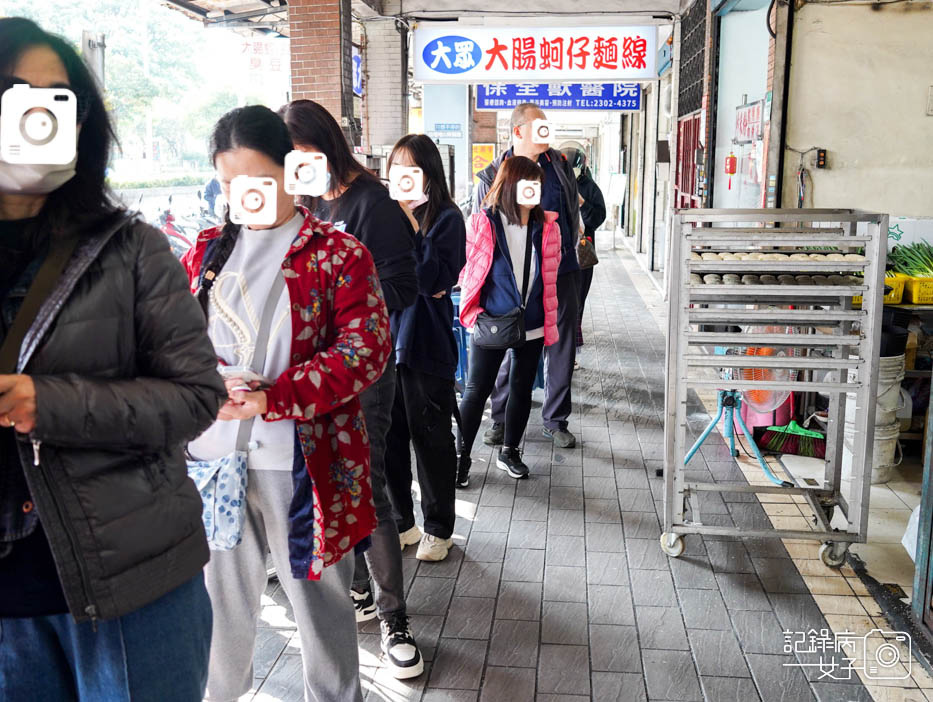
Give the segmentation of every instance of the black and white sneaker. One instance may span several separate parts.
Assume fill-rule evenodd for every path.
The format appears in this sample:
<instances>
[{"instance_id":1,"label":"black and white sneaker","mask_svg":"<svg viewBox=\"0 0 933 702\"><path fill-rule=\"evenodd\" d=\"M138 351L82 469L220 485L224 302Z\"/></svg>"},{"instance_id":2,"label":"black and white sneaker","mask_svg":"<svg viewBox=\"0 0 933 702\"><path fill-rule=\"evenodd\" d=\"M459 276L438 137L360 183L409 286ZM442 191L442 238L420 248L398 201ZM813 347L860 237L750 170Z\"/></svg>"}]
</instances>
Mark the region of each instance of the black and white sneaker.
<instances>
[{"instance_id":1,"label":"black and white sneaker","mask_svg":"<svg viewBox=\"0 0 933 702\"><path fill-rule=\"evenodd\" d=\"M356 620L358 623L368 621L377 616L377 610L371 588L361 593L351 587L350 595L353 602L356 614Z\"/></svg>"},{"instance_id":2,"label":"black and white sneaker","mask_svg":"<svg viewBox=\"0 0 933 702\"><path fill-rule=\"evenodd\" d=\"M384 654L386 664L391 674L397 679L408 679L416 677L422 674L424 669L424 662L411 631L408 617L402 613L381 621L381 648Z\"/></svg>"},{"instance_id":3,"label":"black and white sneaker","mask_svg":"<svg viewBox=\"0 0 933 702\"><path fill-rule=\"evenodd\" d=\"M526 478L529 473L528 467L523 463L518 449L510 447L503 447L499 453L497 461L497 467L505 471L512 477L516 479Z\"/></svg>"},{"instance_id":4,"label":"black and white sneaker","mask_svg":"<svg viewBox=\"0 0 933 702\"><path fill-rule=\"evenodd\" d=\"M469 454L462 454L458 456L458 461L456 481L456 486L460 488L467 488L469 485L469 476L471 464L471 458Z\"/></svg>"}]
</instances>

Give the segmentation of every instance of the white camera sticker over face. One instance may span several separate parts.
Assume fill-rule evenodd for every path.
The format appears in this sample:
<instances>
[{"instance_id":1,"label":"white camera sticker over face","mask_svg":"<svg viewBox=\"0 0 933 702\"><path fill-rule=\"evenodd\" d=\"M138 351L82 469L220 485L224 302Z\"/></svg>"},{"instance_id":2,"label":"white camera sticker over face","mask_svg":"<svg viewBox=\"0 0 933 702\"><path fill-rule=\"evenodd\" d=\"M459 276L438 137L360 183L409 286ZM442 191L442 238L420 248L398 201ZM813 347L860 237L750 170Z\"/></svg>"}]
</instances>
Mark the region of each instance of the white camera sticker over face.
<instances>
[{"instance_id":1,"label":"white camera sticker over face","mask_svg":"<svg viewBox=\"0 0 933 702\"><path fill-rule=\"evenodd\" d=\"M422 169L415 166L392 165L389 172L390 188L390 195L393 199L401 201L413 201L422 199L424 195L424 178Z\"/></svg>"},{"instance_id":2,"label":"white camera sticker over face","mask_svg":"<svg viewBox=\"0 0 933 702\"><path fill-rule=\"evenodd\" d=\"M62 165L71 163L75 159L77 138L77 98L71 90L64 88L34 88L26 84L17 84L4 92L0 101L0 158L10 164L27 164L32 165L47 164Z\"/></svg>"},{"instance_id":3,"label":"white camera sticker over face","mask_svg":"<svg viewBox=\"0 0 933 702\"><path fill-rule=\"evenodd\" d=\"M329 182L326 155L322 153L304 152L295 150L286 155L285 162L285 176L284 187L286 192L292 195L305 195L313 197L318 197L325 194L329 189Z\"/></svg>"},{"instance_id":4,"label":"white camera sticker over face","mask_svg":"<svg viewBox=\"0 0 933 702\"><path fill-rule=\"evenodd\" d=\"M541 200L541 183L538 181L524 180L519 180L517 187L516 200L517 204L522 205L536 206L540 204Z\"/></svg>"},{"instance_id":5,"label":"white camera sticker over face","mask_svg":"<svg viewBox=\"0 0 933 702\"><path fill-rule=\"evenodd\" d=\"M551 144L554 140L552 123L545 119L535 119L532 123L532 129L531 133L533 143L546 144Z\"/></svg>"},{"instance_id":6,"label":"white camera sticker over face","mask_svg":"<svg viewBox=\"0 0 933 702\"><path fill-rule=\"evenodd\" d=\"M230 217L234 223L244 225L256 225L267 226L275 223L277 212L277 182L271 178L252 177L240 175L234 178L230 185Z\"/></svg>"}]
</instances>

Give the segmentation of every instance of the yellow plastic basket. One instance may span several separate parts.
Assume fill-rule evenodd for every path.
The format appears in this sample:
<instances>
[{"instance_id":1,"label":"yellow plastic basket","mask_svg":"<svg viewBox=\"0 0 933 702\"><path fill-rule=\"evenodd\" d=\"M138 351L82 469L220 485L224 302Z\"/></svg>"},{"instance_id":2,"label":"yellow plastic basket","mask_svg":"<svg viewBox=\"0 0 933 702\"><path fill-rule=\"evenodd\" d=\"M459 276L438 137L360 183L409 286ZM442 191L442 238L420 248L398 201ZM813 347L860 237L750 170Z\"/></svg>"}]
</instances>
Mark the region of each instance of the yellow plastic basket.
<instances>
[{"instance_id":1,"label":"yellow plastic basket","mask_svg":"<svg viewBox=\"0 0 933 702\"><path fill-rule=\"evenodd\" d=\"M894 273L892 277L885 277L885 285L889 286L893 289L883 297L884 304L900 304L904 298L906 286L911 279L910 277L900 273ZM862 295L857 295L853 297L853 305L862 305ZM931 288L931 301L933 301L933 287ZM924 279L930 281L931 286L933 286L933 279Z\"/></svg>"},{"instance_id":2,"label":"yellow plastic basket","mask_svg":"<svg viewBox=\"0 0 933 702\"><path fill-rule=\"evenodd\" d=\"M909 277L906 283L905 293L904 298L906 302L914 304L928 304L933 303L933 278L925 277Z\"/></svg>"}]
</instances>

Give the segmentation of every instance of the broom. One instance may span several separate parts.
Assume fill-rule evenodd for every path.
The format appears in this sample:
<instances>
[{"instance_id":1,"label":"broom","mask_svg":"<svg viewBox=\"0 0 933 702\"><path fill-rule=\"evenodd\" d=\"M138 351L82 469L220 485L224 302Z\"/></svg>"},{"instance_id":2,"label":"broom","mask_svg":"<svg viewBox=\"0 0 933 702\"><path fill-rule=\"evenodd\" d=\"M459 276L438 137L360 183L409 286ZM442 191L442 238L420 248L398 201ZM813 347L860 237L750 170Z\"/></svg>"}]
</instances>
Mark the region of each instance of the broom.
<instances>
[{"instance_id":1,"label":"broom","mask_svg":"<svg viewBox=\"0 0 933 702\"><path fill-rule=\"evenodd\" d=\"M797 455L806 457L825 458L826 446L825 435L820 432L806 429L800 426L793 418L794 414L793 393L791 393L791 420L787 426L772 426L767 428L756 442L759 448L775 453Z\"/></svg>"}]
</instances>

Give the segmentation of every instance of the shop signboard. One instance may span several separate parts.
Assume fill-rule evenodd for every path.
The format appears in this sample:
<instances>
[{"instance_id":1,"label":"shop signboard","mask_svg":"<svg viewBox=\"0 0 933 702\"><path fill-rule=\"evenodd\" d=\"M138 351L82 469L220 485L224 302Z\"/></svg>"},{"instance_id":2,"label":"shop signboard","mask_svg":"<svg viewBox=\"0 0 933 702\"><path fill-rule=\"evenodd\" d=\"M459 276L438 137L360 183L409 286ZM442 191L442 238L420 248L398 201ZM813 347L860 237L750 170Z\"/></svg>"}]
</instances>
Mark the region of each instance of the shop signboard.
<instances>
[{"instance_id":1,"label":"shop signboard","mask_svg":"<svg viewBox=\"0 0 933 702\"><path fill-rule=\"evenodd\" d=\"M363 96L362 58L359 47L352 45L352 83L353 95L361 97Z\"/></svg>"},{"instance_id":2,"label":"shop signboard","mask_svg":"<svg viewBox=\"0 0 933 702\"><path fill-rule=\"evenodd\" d=\"M733 144L747 144L762 140L763 130L763 116L764 100L760 100L736 108L736 118Z\"/></svg>"},{"instance_id":3,"label":"shop signboard","mask_svg":"<svg viewBox=\"0 0 933 702\"><path fill-rule=\"evenodd\" d=\"M434 129L427 132L427 135L435 139L440 138L463 138L463 129L461 123L434 123Z\"/></svg>"},{"instance_id":4,"label":"shop signboard","mask_svg":"<svg viewBox=\"0 0 933 702\"><path fill-rule=\"evenodd\" d=\"M642 93L640 84L586 83L520 83L516 84L480 84L476 86L476 110L509 110L523 103L532 102L538 105L544 110L564 110L615 111L636 112L641 110L642 102Z\"/></svg>"},{"instance_id":5,"label":"shop signboard","mask_svg":"<svg viewBox=\"0 0 933 702\"><path fill-rule=\"evenodd\" d=\"M588 81L613 82L657 80L657 28L652 26L636 27L495 27L442 23L418 23L414 30L414 79L425 83L560 82Z\"/></svg>"},{"instance_id":6,"label":"shop signboard","mask_svg":"<svg viewBox=\"0 0 933 702\"><path fill-rule=\"evenodd\" d=\"M474 143L472 146L472 173L474 181L476 183L478 173L491 164L495 157L495 144L487 143Z\"/></svg>"}]
</instances>

